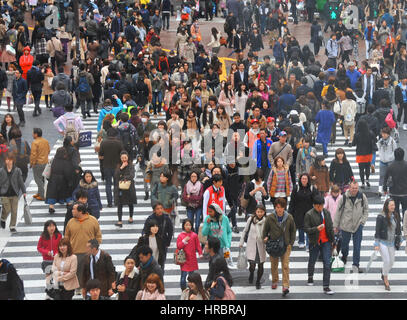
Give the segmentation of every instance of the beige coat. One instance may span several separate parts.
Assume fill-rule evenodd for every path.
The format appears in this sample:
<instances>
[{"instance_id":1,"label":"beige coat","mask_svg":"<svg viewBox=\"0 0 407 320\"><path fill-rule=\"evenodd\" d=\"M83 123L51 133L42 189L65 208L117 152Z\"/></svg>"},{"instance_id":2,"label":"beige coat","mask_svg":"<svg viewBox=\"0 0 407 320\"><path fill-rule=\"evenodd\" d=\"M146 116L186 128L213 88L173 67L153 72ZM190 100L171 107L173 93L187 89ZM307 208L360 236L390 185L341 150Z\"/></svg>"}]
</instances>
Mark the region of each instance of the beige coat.
<instances>
[{"instance_id":1,"label":"beige coat","mask_svg":"<svg viewBox=\"0 0 407 320\"><path fill-rule=\"evenodd\" d=\"M79 288L79 282L76 274L77 270L77 256L73 254L69 256L64 259L57 254L54 258L52 269L53 275L55 280L59 282L64 282L64 287L66 291L73 290ZM65 261L63 268L61 266L62 261ZM61 274L64 272L66 274Z\"/></svg>"},{"instance_id":2,"label":"beige coat","mask_svg":"<svg viewBox=\"0 0 407 320\"><path fill-rule=\"evenodd\" d=\"M55 37L52 37L52 39L47 41L46 48L48 52L50 57L55 57L55 51L61 51L63 50L62 45L60 40Z\"/></svg>"},{"instance_id":3,"label":"beige coat","mask_svg":"<svg viewBox=\"0 0 407 320\"><path fill-rule=\"evenodd\" d=\"M54 76L55 75L51 72L49 73L45 73L44 76L44 80L42 81L43 87L42 95L52 95L54 92L51 87L49 83L52 83L52 79ZM48 80L49 79L51 80Z\"/></svg>"},{"instance_id":4,"label":"beige coat","mask_svg":"<svg viewBox=\"0 0 407 320\"><path fill-rule=\"evenodd\" d=\"M260 262L266 262L266 254L265 245L262 237L264 225L267 217L263 217L263 219L255 224L251 223L253 216L247 220L246 225L242 234L240 240L239 246L243 247L244 243L244 238L246 233L249 232L247 242L246 249L246 253L248 260L255 261L256 255L256 246L259 253ZM250 225L250 230L248 229ZM255 219L257 220L257 216Z\"/></svg>"}]
</instances>

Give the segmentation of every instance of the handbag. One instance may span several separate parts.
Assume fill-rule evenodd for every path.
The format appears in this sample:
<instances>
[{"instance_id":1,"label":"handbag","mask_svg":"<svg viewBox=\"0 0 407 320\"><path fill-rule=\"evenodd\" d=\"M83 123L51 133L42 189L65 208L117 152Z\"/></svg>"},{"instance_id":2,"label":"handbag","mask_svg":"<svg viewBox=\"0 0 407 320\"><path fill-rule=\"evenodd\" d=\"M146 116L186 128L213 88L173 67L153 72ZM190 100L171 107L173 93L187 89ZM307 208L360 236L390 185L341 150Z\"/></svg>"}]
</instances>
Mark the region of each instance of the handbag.
<instances>
[{"instance_id":1,"label":"handbag","mask_svg":"<svg viewBox=\"0 0 407 320\"><path fill-rule=\"evenodd\" d=\"M15 56L16 54L16 50L10 45L6 45L6 52L11 55Z\"/></svg>"},{"instance_id":2,"label":"handbag","mask_svg":"<svg viewBox=\"0 0 407 320\"><path fill-rule=\"evenodd\" d=\"M174 253L174 263L178 265L183 265L186 261L186 255L184 250L182 249L176 249Z\"/></svg>"},{"instance_id":3,"label":"handbag","mask_svg":"<svg viewBox=\"0 0 407 320\"><path fill-rule=\"evenodd\" d=\"M25 224L31 225L32 223L32 217L29 206L27 202L26 197L24 197L24 220Z\"/></svg>"},{"instance_id":4,"label":"handbag","mask_svg":"<svg viewBox=\"0 0 407 320\"><path fill-rule=\"evenodd\" d=\"M244 249L242 248L240 248L237 264L237 268L240 270L244 270L247 269L247 264L248 262L246 254Z\"/></svg>"},{"instance_id":5,"label":"handbag","mask_svg":"<svg viewBox=\"0 0 407 320\"><path fill-rule=\"evenodd\" d=\"M285 254L287 246L285 244L284 238L284 234L275 240L273 240L269 238L266 243L266 250L268 254L272 257L276 258L281 257Z\"/></svg>"},{"instance_id":6,"label":"handbag","mask_svg":"<svg viewBox=\"0 0 407 320\"><path fill-rule=\"evenodd\" d=\"M331 259L331 271L334 272L344 272L344 270L345 270L343 261L340 259L336 249L334 249L332 254L333 256Z\"/></svg>"},{"instance_id":7,"label":"handbag","mask_svg":"<svg viewBox=\"0 0 407 320\"><path fill-rule=\"evenodd\" d=\"M127 181L119 181L119 189L122 190L129 190L131 185L131 181L129 180L125 180Z\"/></svg>"},{"instance_id":8,"label":"handbag","mask_svg":"<svg viewBox=\"0 0 407 320\"><path fill-rule=\"evenodd\" d=\"M43 173L42 174L43 177L48 180L49 178L50 180L51 172L51 168L53 160L53 158L51 158L48 162L44 169Z\"/></svg>"},{"instance_id":9,"label":"handbag","mask_svg":"<svg viewBox=\"0 0 407 320\"><path fill-rule=\"evenodd\" d=\"M236 296L232 289L230 287L228 283L224 277L220 276L219 278L223 281L225 286L224 295L222 298L217 298L216 296L215 300L236 300Z\"/></svg>"},{"instance_id":10,"label":"handbag","mask_svg":"<svg viewBox=\"0 0 407 320\"><path fill-rule=\"evenodd\" d=\"M56 50L54 43L54 42L51 38L51 42L55 52L54 56L57 63L58 64L64 64L62 63L66 62L66 57L64 52L62 51Z\"/></svg>"}]
</instances>

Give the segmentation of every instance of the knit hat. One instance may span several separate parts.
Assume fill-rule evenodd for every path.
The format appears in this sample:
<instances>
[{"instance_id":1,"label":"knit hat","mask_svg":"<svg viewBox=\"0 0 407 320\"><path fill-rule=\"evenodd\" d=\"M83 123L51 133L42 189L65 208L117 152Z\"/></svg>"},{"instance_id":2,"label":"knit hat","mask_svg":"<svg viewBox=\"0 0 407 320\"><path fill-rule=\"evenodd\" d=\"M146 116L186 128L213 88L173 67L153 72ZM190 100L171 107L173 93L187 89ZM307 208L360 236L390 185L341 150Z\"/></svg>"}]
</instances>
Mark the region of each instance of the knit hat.
<instances>
[{"instance_id":1,"label":"knit hat","mask_svg":"<svg viewBox=\"0 0 407 320\"><path fill-rule=\"evenodd\" d=\"M209 208L213 209L214 211L220 215L224 214L223 213L223 212L219 205L215 203L211 203L213 204L209 205Z\"/></svg>"}]
</instances>

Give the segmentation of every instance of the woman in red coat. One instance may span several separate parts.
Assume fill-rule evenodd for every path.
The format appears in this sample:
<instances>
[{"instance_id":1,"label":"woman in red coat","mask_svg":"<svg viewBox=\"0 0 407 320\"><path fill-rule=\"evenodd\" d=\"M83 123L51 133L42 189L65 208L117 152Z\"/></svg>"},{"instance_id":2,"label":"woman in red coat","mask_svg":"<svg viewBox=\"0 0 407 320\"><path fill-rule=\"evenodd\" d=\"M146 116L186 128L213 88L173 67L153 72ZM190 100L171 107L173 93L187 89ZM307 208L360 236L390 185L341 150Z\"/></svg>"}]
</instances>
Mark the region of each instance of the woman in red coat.
<instances>
[{"instance_id":1,"label":"woman in red coat","mask_svg":"<svg viewBox=\"0 0 407 320\"><path fill-rule=\"evenodd\" d=\"M34 57L30 54L31 50L29 46L25 46L23 50L23 54L20 58L19 60L19 64L22 70L22 76L26 81L27 77L27 72L32 68Z\"/></svg>"},{"instance_id":2,"label":"woman in red coat","mask_svg":"<svg viewBox=\"0 0 407 320\"><path fill-rule=\"evenodd\" d=\"M192 228L193 222L189 219L185 219L182 224L182 229L184 231L180 233L177 239L177 249L179 250L183 249L185 253L186 258L186 262L181 265L181 276L180 285L183 292L187 288L186 279L187 275L194 271L198 270L198 264L196 256L196 252L198 252L201 259L202 257L202 249L198 237L196 233L192 232Z\"/></svg>"},{"instance_id":3,"label":"woman in red coat","mask_svg":"<svg viewBox=\"0 0 407 320\"><path fill-rule=\"evenodd\" d=\"M44 225L44 229L38 242L37 249L43 256L43 261L40 266L45 274L47 266L52 266L54 257L58 252L58 247L59 243L62 238L62 236L57 227L56 223L52 220L47 220ZM51 273L51 268L49 270Z\"/></svg>"}]
</instances>

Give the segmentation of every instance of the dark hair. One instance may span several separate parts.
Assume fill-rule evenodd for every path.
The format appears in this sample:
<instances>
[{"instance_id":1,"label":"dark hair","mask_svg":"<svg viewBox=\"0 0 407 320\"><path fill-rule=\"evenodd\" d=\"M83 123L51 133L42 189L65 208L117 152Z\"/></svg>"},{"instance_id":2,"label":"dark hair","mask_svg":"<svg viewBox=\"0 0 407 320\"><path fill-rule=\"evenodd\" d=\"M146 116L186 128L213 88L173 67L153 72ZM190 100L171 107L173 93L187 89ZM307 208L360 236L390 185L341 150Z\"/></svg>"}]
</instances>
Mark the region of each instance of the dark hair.
<instances>
[{"instance_id":1,"label":"dark hair","mask_svg":"<svg viewBox=\"0 0 407 320\"><path fill-rule=\"evenodd\" d=\"M44 229L41 235L42 238L46 240L50 240L50 236L47 229L50 225L54 225L55 226L55 230L54 235L55 235L55 239L57 239L59 234L60 234L60 231L58 230L56 222L53 220L47 220L44 225Z\"/></svg>"},{"instance_id":2,"label":"dark hair","mask_svg":"<svg viewBox=\"0 0 407 320\"><path fill-rule=\"evenodd\" d=\"M195 271L192 271L188 276L187 281L195 284L197 288L197 290L201 295L204 301L205 300L209 300L208 293L204 288L203 285L201 277L199 273ZM191 291L190 294L192 293Z\"/></svg>"},{"instance_id":3,"label":"dark hair","mask_svg":"<svg viewBox=\"0 0 407 320\"><path fill-rule=\"evenodd\" d=\"M316 194L313 198L313 204L321 205L322 203L322 206L325 202L324 198L319 194Z\"/></svg>"},{"instance_id":4,"label":"dark hair","mask_svg":"<svg viewBox=\"0 0 407 320\"><path fill-rule=\"evenodd\" d=\"M86 288L87 292L88 292L93 289L101 289L101 282L97 279L92 279L88 280L86 284Z\"/></svg>"},{"instance_id":5,"label":"dark hair","mask_svg":"<svg viewBox=\"0 0 407 320\"><path fill-rule=\"evenodd\" d=\"M78 211L84 214L87 212L87 208L86 205L85 205L81 203L76 203L73 205L77 205L77 211Z\"/></svg>"},{"instance_id":6,"label":"dark hair","mask_svg":"<svg viewBox=\"0 0 407 320\"><path fill-rule=\"evenodd\" d=\"M190 223L192 228L193 228L193 223L190 219L186 218L188 219L184 219L182 222L182 230L186 231L185 230L185 225L188 221Z\"/></svg>"},{"instance_id":7,"label":"dark hair","mask_svg":"<svg viewBox=\"0 0 407 320\"><path fill-rule=\"evenodd\" d=\"M276 207L278 205L283 208L285 209L287 206L287 200L284 198L280 198L282 197L278 198L277 198L274 203L274 207Z\"/></svg>"},{"instance_id":8,"label":"dark hair","mask_svg":"<svg viewBox=\"0 0 407 320\"><path fill-rule=\"evenodd\" d=\"M311 179L309 173L303 172L305 173L300 174L298 179L298 183L301 189L303 187L301 181L302 177L305 176L308 178L308 182L306 187L310 187L311 183Z\"/></svg>"},{"instance_id":9,"label":"dark hair","mask_svg":"<svg viewBox=\"0 0 407 320\"><path fill-rule=\"evenodd\" d=\"M222 175L218 174L216 174L212 177L212 181L215 182L223 181ZM216 168L215 166L212 170L215 168Z\"/></svg>"},{"instance_id":10,"label":"dark hair","mask_svg":"<svg viewBox=\"0 0 407 320\"><path fill-rule=\"evenodd\" d=\"M42 137L42 129L40 128L34 128L33 131L33 133L37 135L38 137Z\"/></svg>"},{"instance_id":11,"label":"dark hair","mask_svg":"<svg viewBox=\"0 0 407 320\"><path fill-rule=\"evenodd\" d=\"M76 194L76 199L83 198L88 198L88 194L87 190L80 188Z\"/></svg>"},{"instance_id":12,"label":"dark hair","mask_svg":"<svg viewBox=\"0 0 407 320\"><path fill-rule=\"evenodd\" d=\"M264 180L264 171L260 168L256 169L256 170L254 174L254 177L252 177L256 180L254 181L259 181L259 179L260 179Z\"/></svg>"},{"instance_id":13,"label":"dark hair","mask_svg":"<svg viewBox=\"0 0 407 320\"><path fill-rule=\"evenodd\" d=\"M400 147L399 147L395 149L394 153L395 159L396 161L400 161L404 160L404 149Z\"/></svg>"},{"instance_id":14,"label":"dark hair","mask_svg":"<svg viewBox=\"0 0 407 320\"><path fill-rule=\"evenodd\" d=\"M390 202L395 200L391 198L388 198L384 203L383 208L383 212L385 215L389 230L392 226L391 219L391 213L389 211L388 207Z\"/></svg>"},{"instance_id":15,"label":"dark hair","mask_svg":"<svg viewBox=\"0 0 407 320\"><path fill-rule=\"evenodd\" d=\"M156 202L152 207L154 211L155 211L155 210L157 206L162 206L163 208L163 204L160 202Z\"/></svg>"},{"instance_id":16,"label":"dark hair","mask_svg":"<svg viewBox=\"0 0 407 320\"><path fill-rule=\"evenodd\" d=\"M88 242L90 245L92 249L99 249L99 242L95 239L92 239L88 240Z\"/></svg>"},{"instance_id":17,"label":"dark hair","mask_svg":"<svg viewBox=\"0 0 407 320\"><path fill-rule=\"evenodd\" d=\"M152 255L152 249L148 246L142 246L137 249L137 256L141 254L144 256L148 256L146 255L150 254Z\"/></svg>"},{"instance_id":18,"label":"dark hair","mask_svg":"<svg viewBox=\"0 0 407 320\"><path fill-rule=\"evenodd\" d=\"M215 259L211 266L213 271L214 277L214 279L216 279L220 276L223 276L230 286L234 285L233 284L233 279L230 273L225 259Z\"/></svg>"},{"instance_id":19,"label":"dark hair","mask_svg":"<svg viewBox=\"0 0 407 320\"><path fill-rule=\"evenodd\" d=\"M335 152L335 159L332 160L338 162L339 162L339 160L337 156L339 154L343 154L343 163L347 163L348 161L346 157L346 155L344 149L340 148L337 148Z\"/></svg>"},{"instance_id":20,"label":"dark hair","mask_svg":"<svg viewBox=\"0 0 407 320\"><path fill-rule=\"evenodd\" d=\"M124 260L123 264L125 264L127 260L131 259L132 260L135 262L135 258L132 256L126 256L126 258Z\"/></svg>"},{"instance_id":21,"label":"dark hair","mask_svg":"<svg viewBox=\"0 0 407 320\"><path fill-rule=\"evenodd\" d=\"M154 219L150 219L152 220L149 220L146 226L146 235L149 236L151 235L151 231L150 229L155 226L159 227L158 222Z\"/></svg>"},{"instance_id":22,"label":"dark hair","mask_svg":"<svg viewBox=\"0 0 407 320\"><path fill-rule=\"evenodd\" d=\"M212 236L208 236L207 239L208 244L208 248L213 250L216 255L219 252L220 248L220 241L219 239Z\"/></svg>"}]
</instances>

